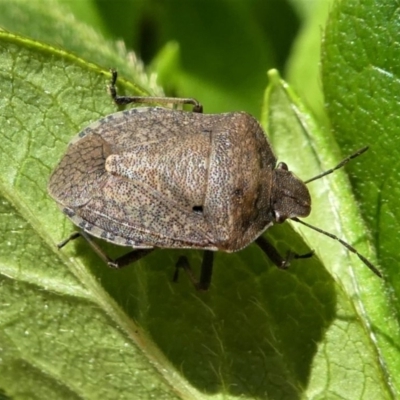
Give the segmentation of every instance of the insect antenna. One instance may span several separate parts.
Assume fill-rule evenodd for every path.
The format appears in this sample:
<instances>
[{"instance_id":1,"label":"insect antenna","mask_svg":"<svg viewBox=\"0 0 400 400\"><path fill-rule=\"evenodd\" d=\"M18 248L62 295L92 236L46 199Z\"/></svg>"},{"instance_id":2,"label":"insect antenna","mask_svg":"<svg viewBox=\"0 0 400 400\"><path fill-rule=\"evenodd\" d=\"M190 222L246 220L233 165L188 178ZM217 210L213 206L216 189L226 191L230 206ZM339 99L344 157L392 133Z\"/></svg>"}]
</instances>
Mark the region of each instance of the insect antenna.
<instances>
[{"instance_id":1,"label":"insect antenna","mask_svg":"<svg viewBox=\"0 0 400 400\"><path fill-rule=\"evenodd\" d=\"M332 168L304 182L306 184L330 174L347 164L349 161L357 157L362 154L368 150L368 146L367 146L360 149L354 153L342 160L339 164Z\"/></svg>"},{"instance_id":2,"label":"insect antenna","mask_svg":"<svg viewBox=\"0 0 400 400\"><path fill-rule=\"evenodd\" d=\"M361 254L352 246L340 238L333 234L323 230L319 228L309 224L295 217L295 218L290 219L292 220L302 224L306 226L311 229L312 229L333 239L338 241L345 247L350 251L358 256L361 261L373 272L379 277L382 278L382 275L378 269L366 258Z\"/></svg>"},{"instance_id":3,"label":"insect antenna","mask_svg":"<svg viewBox=\"0 0 400 400\"><path fill-rule=\"evenodd\" d=\"M382 275L378 269L366 258L361 254L352 246L340 238L333 234L323 230L319 228L309 224L297 218L293 218L291 219L302 224L309 228L314 230L339 242L350 251L358 256L361 261L374 273L382 279ZM330 174L347 164L351 160L357 157L367 151L368 147L367 146L360 149L354 153L342 160L339 164L332 168L304 182L306 184Z\"/></svg>"}]
</instances>

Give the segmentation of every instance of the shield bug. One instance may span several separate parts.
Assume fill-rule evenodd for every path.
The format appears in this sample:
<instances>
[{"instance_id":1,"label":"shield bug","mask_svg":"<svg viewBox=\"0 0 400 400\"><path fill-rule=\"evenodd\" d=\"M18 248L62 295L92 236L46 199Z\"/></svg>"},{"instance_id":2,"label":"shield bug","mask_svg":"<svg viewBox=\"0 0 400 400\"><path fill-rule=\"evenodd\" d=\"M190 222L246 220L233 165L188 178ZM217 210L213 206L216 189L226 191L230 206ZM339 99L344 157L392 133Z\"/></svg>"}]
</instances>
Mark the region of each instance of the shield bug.
<instances>
[{"instance_id":1,"label":"shield bug","mask_svg":"<svg viewBox=\"0 0 400 400\"><path fill-rule=\"evenodd\" d=\"M274 224L290 219L301 223L338 241L357 256L379 277L379 271L352 246L335 236L303 222L297 217L307 217L311 210L311 199L306 183L331 173L368 149L363 148L330 170L306 182L297 178L283 162L278 163L270 145L259 123L251 116L244 112L217 114L202 114L202 105L193 99L133 97L118 96L116 89L117 72L113 70L109 92L117 105L133 103L189 104L193 106L192 112L159 107L140 107L112 114L90 125L72 139L64 156L50 177L48 191L64 212L81 230L60 243L59 247L80 236L84 237L109 266L119 268L139 259L155 249L166 248L204 250L200 279L194 278L186 257L179 258L174 278L176 281L179 268L185 269L196 288L206 290L211 282L214 251L237 252L254 241L279 268L287 268L292 259L310 257L313 253L299 255L291 251L285 258L260 235ZM92 239L91 235L119 245L133 247L133 251L115 260L111 260Z\"/></svg>"}]
</instances>

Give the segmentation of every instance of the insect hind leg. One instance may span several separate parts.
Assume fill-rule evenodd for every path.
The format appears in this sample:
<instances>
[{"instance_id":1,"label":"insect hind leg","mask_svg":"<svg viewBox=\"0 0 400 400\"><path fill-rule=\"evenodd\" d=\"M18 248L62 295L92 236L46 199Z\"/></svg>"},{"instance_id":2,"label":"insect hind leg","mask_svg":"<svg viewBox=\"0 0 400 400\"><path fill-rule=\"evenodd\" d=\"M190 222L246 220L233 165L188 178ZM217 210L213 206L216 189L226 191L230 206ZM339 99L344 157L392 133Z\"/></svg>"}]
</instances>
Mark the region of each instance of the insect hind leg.
<instances>
[{"instance_id":1,"label":"insect hind leg","mask_svg":"<svg viewBox=\"0 0 400 400\"><path fill-rule=\"evenodd\" d=\"M201 269L200 279L197 279L194 275L193 271L190 266L188 259L186 257L182 256L179 258L176 264L176 268L173 279L175 283L178 279L179 273L179 269L184 269L187 274L189 279L197 290L202 290L207 291L210 285L212 274L214 253L211 251L205 250L203 254L203 258L202 262Z\"/></svg>"},{"instance_id":2,"label":"insect hind leg","mask_svg":"<svg viewBox=\"0 0 400 400\"><path fill-rule=\"evenodd\" d=\"M96 253L109 267L117 269L124 267L130 264L139 260L147 255L154 250L154 248L144 249L136 249L125 254L115 259L110 258L94 241L90 235L83 231L75 231L67 238L58 244L57 247L60 249L72 240L76 240L79 236L86 240L86 241Z\"/></svg>"}]
</instances>

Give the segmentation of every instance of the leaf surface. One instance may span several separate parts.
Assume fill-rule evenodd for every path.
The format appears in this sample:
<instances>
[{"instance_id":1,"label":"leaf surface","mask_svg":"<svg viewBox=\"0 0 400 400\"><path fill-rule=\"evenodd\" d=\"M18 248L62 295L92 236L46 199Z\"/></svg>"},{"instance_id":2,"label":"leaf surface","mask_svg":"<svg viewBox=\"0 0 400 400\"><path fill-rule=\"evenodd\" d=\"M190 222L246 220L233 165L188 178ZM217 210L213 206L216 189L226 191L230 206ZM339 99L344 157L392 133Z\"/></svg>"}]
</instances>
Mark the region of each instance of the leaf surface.
<instances>
[{"instance_id":1,"label":"leaf surface","mask_svg":"<svg viewBox=\"0 0 400 400\"><path fill-rule=\"evenodd\" d=\"M119 54L98 37L86 36L79 23L64 18L58 15L67 33L73 26L82 36L79 46L72 48L64 33L62 45L67 51L9 33L0 33L0 129L1 133L0 158L1 222L0 269L0 392L12 398L85 398L89 399L158 398L332 398L387 398L393 390L388 383L395 373L397 320L391 314L383 284L358 259L327 238L305 231L310 247L286 224L271 228L266 234L283 255L290 249L302 254L315 248L318 257L294 261L287 272L273 266L254 244L236 254L217 254L213 283L208 293L196 293L183 273L177 285L171 282L175 263L181 253L187 255L196 274L201 261L201 252L158 251L136 264L120 271L109 270L83 242L78 240L58 251L55 245L74 230L46 193L48 177L73 136L92 122L116 110L105 89L109 76L107 69L112 59L119 59L115 66L127 72L131 67ZM265 96L264 120L278 157L301 177L308 178L336 164L341 158L336 140L319 127L297 97L272 73L272 85ZM313 211L310 222L343 237L373 261L381 261L373 253L374 242L365 232L366 221L361 216L345 171L309 185L313 195ZM121 79L119 89L138 94L157 90L146 80L121 72L133 80L133 84ZM358 182L360 159L350 165L353 186ZM113 257L125 250L102 244ZM89 51L98 47L98 54L111 54L103 60ZM49 42L39 31L33 37ZM55 7L46 11L43 18L59 9ZM364 145L358 141L351 151Z\"/></svg>"}]
</instances>

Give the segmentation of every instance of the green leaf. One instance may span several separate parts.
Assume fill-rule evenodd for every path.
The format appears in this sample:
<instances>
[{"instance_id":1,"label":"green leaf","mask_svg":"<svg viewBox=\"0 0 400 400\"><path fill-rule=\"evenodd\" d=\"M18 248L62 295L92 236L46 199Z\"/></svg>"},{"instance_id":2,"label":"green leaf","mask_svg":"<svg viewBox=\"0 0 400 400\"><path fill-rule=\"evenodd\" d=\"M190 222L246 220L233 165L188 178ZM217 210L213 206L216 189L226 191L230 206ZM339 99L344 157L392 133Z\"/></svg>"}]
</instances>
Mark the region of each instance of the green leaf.
<instances>
[{"instance_id":1,"label":"green leaf","mask_svg":"<svg viewBox=\"0 0 400 400\"><path fill-rule=\"evenodd\" d=\"M291 397L306 384L315 348L333 315L333 304L325 301L333 296L332 282L324 270L316 269L317 260L310 260L306 273L295 265L291 274L269 266L261 252L253 246L236 255L218 255L213 286L209 293L195 293L189 281L183 277L178 284L171 284L174 263L180 252L158 252L133 267L120 271L109 270L83 242L72 243L60 252L54 245L74 229L46 193L46 186L51 170L60 158L71 136L92 121L111 112L114 108L105 90L106 73L67 53L11 34L0 33L0 53L3 69L0 89L2 93L13 94L2 98L1 192L4 199L1 258L2 348L7 349L0 365L0 385L12 398L24 392L39 393L41 398L116 398L129 398L132 392L141 397L172 398L176 396L194 398L219 393L228 397L243 394L249 397L262 397L267 393ZM200 264L200 253L186 252L195 268ZM21 367L30 371L31 380L20 381ZM284 242L297 240L291 231L283 233ZM316 279L323 283L324 291L314 285ZM299 324L308 328L296 330Z\"/></svg>"},{"instance_id":2,"label":"green leaf","mask_svg":"<svg viewBox=\"0 0 400 400\"><path fill-rule=\"evenodd\" d=\"M120 12L120 15L125 18L129 18L129 12L125 9L125 13L121 13L121 8L127 3L126 1L112 2L106 2L102 1L98 2L95 0L73 1L69 0L55 0L63 6L54 7L57 9L71 10L75 17L89 26L93 27L97 32L101 33L104 37L113 38L109 28L107 27L109 19L102 18L100 10L98 6L105 5L109 14L114 6L114 10ZM120 22L119 27L127 27ZM119 39L117 37L113 39Z\"/></svg>"},{"instance_id":3,"label":"green leaf","mask_svg":"<svg viewBox=\"0 0 400 400\"><path fill-rule=\"evenodd\" d=\"M400 145L399 125L399 85L397 77L399 72L398 62L400 51L398 44L400 40L400 16L398 12L398 3L394 1L350 1L338 2L332 10L327 27L323 51L323 83L330 117L338 142L343 149L353 149L361 145L370 145L369 154L358 163L349 165L353 185L362 213L368 226L368 235L375 246L379 265L385 276L385 286L380 293L380 308L376 309L372 322L377 335L377 345L382 365L390 377L394 393L400 393L400 359L398 346L399 338L399 314L400 308L397 299L399 295L397 236L399 229L400 214L398 177L399 165L398 149Z\"/></svg>"},{"instance_id":4,"label":"green leaf","mask_svg":"<svg viewBox=\"0 0 400 400\"><path fill-rule=\"evenodd\" d=\"M1 339L0 386L14 399L24 394L30 398L130 398L129 393L145 394L168 399L174 397L172 387L155 373L154 362L130 343L140 340L149 352L152 346L145 338L139 338L143 331L126 318L99 284L95 276L80 262L68 258L65 252L57 254L53 243L65 229L65 221L55 211L53 203L46 194L46 182L50 172L66 145L68 132L77 130L79 125L110 111L113 107L104 90L104 75L90 65L64 52L11 34L0 33L1 79L1 142L1 259ZM119 315L117 329L110 319L110 314L114 319Z\"/></svg>"},{"instance_id":5,"label":"green leaf","mask_svg":"<svg viewBox=\"0 0 400 400\"><path fill-rule=\"evenodd\" d=\"M397 323L390 316L390 310L381 295L383 288L382 281L371 273L355 256L327 237L306 228L295 227L307 237L321 260L337 281L335 302L336 314L326 337L320 348L323 353L317 355L308 393L313 393L314 377L320 385L321 372L319 362L319 356L326 357L324 362L338 364L347 371L347 381L359 381L359 392L357 396L353 388L350 395L359 398L374 398L373 393L379 393L378 398L389 392L384 370L380 364L376 362L376 357L381 350L375 342L382 336L381 329L386 330L388 326L395 327ZM312 116L285 82L281 81L275 70L270 72L271 84L266 93L266 103L264 113L264 124L270 133L271 139L282 161L291 160L292 168L297 175L308 179L338 164L340 160L337 147L332 136L319 128ZM369 259L373 260L373 256L365 245L365 229L344 171L340 170L333 175L311 183L309 188L313 198L313 208L311 216L307 221L334 234L352 244ZM341 392L345 389L341 384L343 377L332 372L327 378L324 394ZM327 355L326 348L344 341L348 344L340 351ZM352 317L342 315L343 309L351 309ZM341 336L340 329L345 329L347 338ZM367 365L374 365L368 373L365 369ZM364 371L363 378L359 376L359 368ZM368 380L370 375L375 377L374 383ZM344 328L348 317L348 327ZM362 352L363 358L357 355ZM358 348L361 340L363 344ZM341 395L345 397L345 391Z\"/></svg>"},{"instance_id":6,"label":"green leaf","mask_svg":"<svg viewBox=\"0 0 400 400\"><path fill-rule=\"evenodd\" d=\"M329 122L325 111L323 94L320 75L321 41L323 33L321 28L325 25L332 1L312 1L292 0L295 4L306 16L302 21L302 27L293 44L293 47L285 69L286 73L285 78L292 86L322 124L329 126Z\"/></svg>"},{"instance_id":7,"label":"green leaf","mask_svg":"<svg viewBox=\"0 0 400 400\"><path fill-rule=\"evenodd\" d=\"M36 27L30 28L16 8L0 6L0 25L16 30L37 39L62 46L66 51L16 35L0 32L0 135L0 193L1 197L0 242L0 393L10 398L104 399L145 398L322 398L389 398L389 383L396 371L391 366L398 355L389 345L399 327L388 309L382 282L337 243L303 229L312 246L307 246L296 232L286 224L269 229L267 235L283 255L289 248L301 254L315 248L319 257L293 261L289 271L282 271L273 266L254 244L236 254L217 254L213 283L208 293L196 293L184 274L176 284L171 283L175 263L181 253L187 255L197 274L202 252L158 251L126 269L117 271L107 268L83 241L78 240L58 251L55 244L75 230L48 196L46 186L50 173L62 156L70 139L90 123L116 110L105 89L109 76L107 69L113 61L123 76L128 76L133 82L119 81L119 89L139 94L155 90L146 76L130 74L132 64L111 44L70 18L60 6L49 7L47 2L31 2L18 0L17 4L38 18ZM341 158L334 139L321 130L296 96L272 73L272 85L266 97L265 121L279 157L300 176L308 178L333 165ZM312 223L339 234L372 260L376 261L345 174L341 171L309 186L314 190ZM60 23L59 37L53 32L46 32L46 23L54 20ZM101 243L113 257L127 250ZM213 86L212 95L219 96L218 85Z\"/></svg>"},{"instance_id":8,"label":"green leaf","mask_svg":"<svg viewBox=\"0 0 400 400\"><path fill-rule=\"evenodd\" d=\"M76 20L67 7L62 5L56 0L45 0L34 2L27 0L15 0L11 1L0 1L0 28L43 42L84 57L87 62L93 63L107 69L116 68L120 73L133 79L137 86L138 93L148 94L150 90L153 95L162 94L161 90L153 84L154 80L149 79L148 75L144 73L142 64L133 53L128 52L122 42L115 43L105 39L90 27L80 23Z\"/></svg>"}]
</instances>

